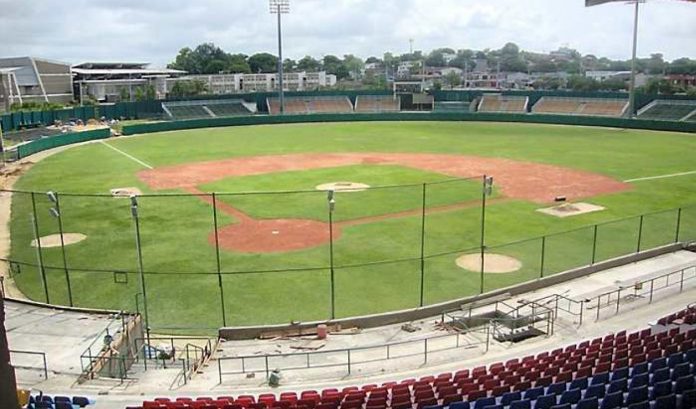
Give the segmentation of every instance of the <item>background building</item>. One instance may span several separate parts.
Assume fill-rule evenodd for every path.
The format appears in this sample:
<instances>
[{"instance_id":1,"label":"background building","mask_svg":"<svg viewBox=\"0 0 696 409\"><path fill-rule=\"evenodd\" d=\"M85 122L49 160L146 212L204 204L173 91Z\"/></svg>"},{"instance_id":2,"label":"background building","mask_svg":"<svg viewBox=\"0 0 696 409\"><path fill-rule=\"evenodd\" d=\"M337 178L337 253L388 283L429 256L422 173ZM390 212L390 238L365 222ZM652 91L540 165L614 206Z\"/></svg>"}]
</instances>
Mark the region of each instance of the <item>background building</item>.
<instances>
[{"instance_id":1,"label":"background building","mask_svg":"<svg viewBox=\"0 0 696 409\"><path fill-rule=\"evenodd\" d=\"M149 63L129 63L123 62L115 63L93 62L86 62L73 66L72 70L74 74L74 89L75 99L79 101L90 99L103 102L133 101L142 97L148 97L148 99L160 99L166 97L167 89L167 79L185 74L185 71L164 68L160 69L148 68Z\"/></svg>"},{"instance_id":2,"label":"background building","mask_svg":"<svg viewBox=\"0 0 696 409\"><path fill-rule=\"evenodd\" d=\"M0 109L9 110L10 105L17 103L68 103L73 100L71 68L69 64L31 57L17 57L13 58L0 58L0 105Z\"/></svg>"},{"instance_id":3,"label":"background building","mask_svg":"<svg viewBox=\"0 0 696 409\"><path fill-rule=\"evenodd\" d=\"M191 75L179 78L170 78L166 80L167 86L167 91L171 92L177 81L193 81L197 80L206 84L208 94L227 94L245 92L269 92L278 90L276 84L278 76L276 73L260 73L258 74L223 74L201 75ZM337 79L335 75L329 74L323 71L319 72L303 72L284 73L283 77L285 90L292 91L298 91L315 90L323 88L335 86Z\"/></svg>"}]
</instances>

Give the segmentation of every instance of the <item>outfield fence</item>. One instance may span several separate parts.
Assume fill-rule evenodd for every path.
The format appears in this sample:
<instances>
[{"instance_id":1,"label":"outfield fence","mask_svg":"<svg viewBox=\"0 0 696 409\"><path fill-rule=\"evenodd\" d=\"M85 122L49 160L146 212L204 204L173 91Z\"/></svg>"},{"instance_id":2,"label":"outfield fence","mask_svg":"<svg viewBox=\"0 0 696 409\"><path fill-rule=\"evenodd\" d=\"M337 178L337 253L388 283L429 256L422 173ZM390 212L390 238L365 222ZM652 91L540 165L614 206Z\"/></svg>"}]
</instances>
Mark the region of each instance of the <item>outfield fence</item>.
<instances>
[{"instance_id":1,"label":"outfield fence","mask_svg":"<svg viewBox=\"0 0 696 409\"><path fill-rule=\"evenodd\" d=\"M211 330L230 325L255 325L332 319L414 308L489 292L669 244L696 240L696 205L643 214L510 242L512 238L530 234L500 219L497 191L486 197L482 178L450 179L428 183L376 187L354 192L336 192L331 206L327 191L142 195L133 200L105 195L0 191L12 197L12 252L7 261L11 276L28 298L52 304L142 312L149 328L171 331ZM490 253L510 256L521 264L511 272L496 274L486 273L481 269ZM285 221L306 220L310 227L300 224L298 240L285 240ZM459 267L456 261L466 254L475 261L465 269ZM280 218L280 223L267 230L263 223ZM297 241L308 241L305 246L293 247Z\"/></svg>"}]
</instances>

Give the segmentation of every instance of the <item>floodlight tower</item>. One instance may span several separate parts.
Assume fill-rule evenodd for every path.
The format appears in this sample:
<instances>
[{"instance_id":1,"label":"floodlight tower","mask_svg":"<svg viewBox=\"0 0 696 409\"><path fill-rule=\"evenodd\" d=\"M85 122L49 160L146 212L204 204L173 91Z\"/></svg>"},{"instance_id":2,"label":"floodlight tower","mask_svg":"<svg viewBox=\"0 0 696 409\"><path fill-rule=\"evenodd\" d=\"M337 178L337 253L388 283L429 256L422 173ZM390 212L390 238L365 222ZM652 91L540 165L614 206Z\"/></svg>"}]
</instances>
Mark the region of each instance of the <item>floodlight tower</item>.
<instances>
[{"instance_id":1,"label":"floodlight tower","mask_svg":"<svg viewBox=\"0 0 696 409\"><path fill-rule=\"evenodd\" d=\"M290 10L290 4L289 0L269 0L270 12L272 14L277 14L278 53L278 76L280 109L280 113L283 114L285 106L284 101L283 57L282 50L282 14L289 14Z\"/></svg>"}]
</instances>

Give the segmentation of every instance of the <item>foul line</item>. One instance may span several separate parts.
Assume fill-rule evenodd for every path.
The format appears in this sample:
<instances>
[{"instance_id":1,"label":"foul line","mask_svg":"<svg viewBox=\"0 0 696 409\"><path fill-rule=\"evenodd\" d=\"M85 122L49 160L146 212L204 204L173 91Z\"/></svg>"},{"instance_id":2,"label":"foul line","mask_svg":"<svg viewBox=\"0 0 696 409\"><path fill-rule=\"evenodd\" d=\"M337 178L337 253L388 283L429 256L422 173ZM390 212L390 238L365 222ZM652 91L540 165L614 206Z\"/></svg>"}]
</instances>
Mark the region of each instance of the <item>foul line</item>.
<instances>
[{"instance_id":1,"label":"foul line","mask_svg":"<svg viewBox=\"0 0 696 409\"><path fill-rule=\"evenodd\" d=\"M149 169L153 169L153 167L146 163L123 151L122 151L103 141L100 141L102 144L123 155L132 160L145 167Z\"/></svg>"},{"instance_id":2,"label":"foul line","mask_svg":"<svg viewBox=\"0 0 696 409\"><path fill-rule=\"evenodd\" d=\"M695 171L691 171L664 175L647 177L624 180L625 183L628 183L642 181L659 179L676 177L689 175L696 174L696 169Z\"/></svg>"}]
</instances>

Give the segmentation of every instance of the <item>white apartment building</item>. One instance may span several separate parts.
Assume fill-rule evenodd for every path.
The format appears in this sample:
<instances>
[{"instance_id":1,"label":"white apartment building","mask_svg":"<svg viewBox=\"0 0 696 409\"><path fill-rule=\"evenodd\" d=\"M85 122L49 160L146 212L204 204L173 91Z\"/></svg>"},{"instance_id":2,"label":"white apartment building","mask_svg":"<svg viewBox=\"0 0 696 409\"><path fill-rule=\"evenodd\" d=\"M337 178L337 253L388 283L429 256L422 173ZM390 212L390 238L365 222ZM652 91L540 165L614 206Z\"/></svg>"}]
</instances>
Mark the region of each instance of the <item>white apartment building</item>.
<instances>
[{"instance_id":1,"label":"white apartment building","mask_svg":"<svg viewBox=\"0 0 696 409\"><path fill-rule=\"evenodd\" d=\"M274 73L263 73L259 74L222 74L200 75L189 75L184 77L167 79L167 88L169 92L177 81L187 81L200 80L207 84L209 92L213 94L226 94L250 92L268 92L277 91L278 87L277 82L278 75ZM299 91L314 90L323 88L336 86L336 76L322 72L295 72L293 73L284 73L284 89L288 91Z\"/></svg>"}]
</instances>

